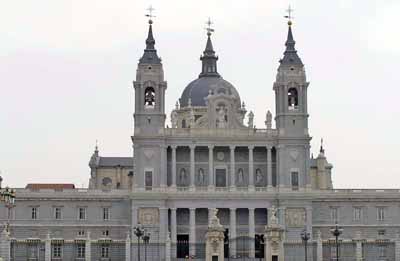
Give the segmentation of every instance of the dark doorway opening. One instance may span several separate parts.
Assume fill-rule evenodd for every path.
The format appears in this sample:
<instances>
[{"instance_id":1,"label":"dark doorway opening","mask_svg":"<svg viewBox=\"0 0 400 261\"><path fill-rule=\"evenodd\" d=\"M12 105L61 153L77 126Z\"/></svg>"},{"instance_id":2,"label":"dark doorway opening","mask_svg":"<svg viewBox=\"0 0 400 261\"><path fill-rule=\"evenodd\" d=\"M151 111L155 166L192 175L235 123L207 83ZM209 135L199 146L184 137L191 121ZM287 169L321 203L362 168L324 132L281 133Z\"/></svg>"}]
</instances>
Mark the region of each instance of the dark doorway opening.
<instances>
[{"instance_id":1,"label":"dark doorway opening","mask_svg":"<svg viewBox=\"0 0 400 261\"><path fill-rule=\"evenodd\" d=\"M264 235L262 234L258 234L256 235L255 236L255 257L258 258L264 258Z\"/></svg>"},{"instance_id":2,"label":"dark doorway opening","mask_svg":"<svg viewBox=\"0 0 400 261\"><path fill-rule=\"evenodd\" d=\"M185 234L178 234L177 237L177 258L184 258L187 256L189 256L189 235Z\"/></svg>"},{"instance_id":3,"label":"dark doorway opening","mask_svg":"<svg viewBox=\"0 0 400 261\"><path fill-rule=\"evenodd\" d=\"M224 257L227 258L229 257L229 229L225 229L224 236Z\"/></svg>"}]
</instances>

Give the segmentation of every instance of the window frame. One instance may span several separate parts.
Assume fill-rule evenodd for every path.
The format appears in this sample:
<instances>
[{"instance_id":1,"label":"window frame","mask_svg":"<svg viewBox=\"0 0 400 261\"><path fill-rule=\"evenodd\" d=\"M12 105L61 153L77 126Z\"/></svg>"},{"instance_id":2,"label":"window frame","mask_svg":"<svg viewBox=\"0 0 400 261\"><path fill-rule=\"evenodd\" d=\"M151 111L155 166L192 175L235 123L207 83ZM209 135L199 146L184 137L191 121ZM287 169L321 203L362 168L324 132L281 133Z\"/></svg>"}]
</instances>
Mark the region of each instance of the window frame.
<instances>
[{"instance_id":1,"label":"window frame","mask_svg":"<svg viewBox=\"0 0 400 261\"><path fill-rule=\"evenodd\" d=\"M63 257L63 247L62 243L52 243L51 250L51 255L52 259L62 259Z\"/></svg>"},{"instance_id":2,"label":"window frame","mask_svg":"<svg viewBox=\"0 0 400 261\"><path fill-rule=\"evenodd\" d=\"M382 206L378 206L376 207L377 211L377 221L385 221L386 211L386 207Z\"/></svg>"},{"instance_id":3,"label":"window frame","mask_svg":"<svg viewBox=\"0 0 400 261\"><path fill-rule=\"evenodd\" d=\"M87 220L87 207L81 206L80 206L77 208L78 210L77 216L78 220ZM81 209L83 209L83 212L84 216L85 217L81 218Z\"/></svg>"},{"instance_id":4,"label":"window frame","mask_svg":"<svg viewBox=\"0 0 400 261\"><path fill-rule=\"evenodd\" d=\"M353 220L354 222L358 222L363 220L363 208L359 206L355 206L354 208L353 206ZM360 212L357 212L358 211Z\"/></svg>"},{"instance_id":5,"label":"window frame","mask_svg":"<svg viewBox=\"0 0 400 261\"><path fill-rule=\"evenodd\" d=\"M63 208L59 206L55 206L53 209L53 216L55 220L62 220L63 218L62 209ZM57 210L59 210L59 215L60 215L58 219L57 214Z\"/></svg>"},{"instance_id":6,"label":"window frame","mask_svg":"<svg viewBox=\"0 0 400 261\"><path fill-rule=\"evenodd\" d=\"M101 247L101 252L100 254L101 258L109 258L110 248L109 244L102 244Z\"/></svg>"},{"instance_id":7,"label":"window frame","mask_svg":"<svg viewBox=\"0 0 400 261\"><path fill-rule=\"evenodd\" d=\"M30 206L31 213L30 217L31 215L31 220L37 220L38 218L38 211L39 213L38 208L37 206Z\"/></svg>"},{"instance_id":8,"label":"window frame","mask_svg":"<svg viewBox=\"0 0 400 261\"><path fill-rule=\"evenodd\" d=\"M86 258L86 247L85 243L78 243L77 245L76 252L77 250L76 254L76 258L80 258L82 259Z\"/></svg>"},{"instance_id":9,"label":"window frame","mask_svg":"<svg viewBox=\"0 0 400 261\"><path fill-rule=\"evenodd\" d=\"M109 221L111 218L111 207L105 206L103 207L102 208L102 220L105 221Z\"/></svg>"},{"instance_id":10,"label":"window frame","mask_svg":"<svg viewBox=\"0 0 400 261\"><path fill-rule=\"evenodd\" d=\"M330 209L330 214L331 222L336 223L340 222L339 221L339 207L335 206L331 206L329 207Z\"/></svg>"}]
</instances>

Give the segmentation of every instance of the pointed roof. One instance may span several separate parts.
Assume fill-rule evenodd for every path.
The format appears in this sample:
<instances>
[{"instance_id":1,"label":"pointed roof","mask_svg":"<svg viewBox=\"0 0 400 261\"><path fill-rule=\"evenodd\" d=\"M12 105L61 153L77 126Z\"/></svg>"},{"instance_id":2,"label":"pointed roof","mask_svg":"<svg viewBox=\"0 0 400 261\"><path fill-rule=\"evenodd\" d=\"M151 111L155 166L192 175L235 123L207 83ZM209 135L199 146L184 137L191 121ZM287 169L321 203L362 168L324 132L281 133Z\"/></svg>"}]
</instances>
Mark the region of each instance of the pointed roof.
<instances>
[{"instance_id":1,"label":"pointed roof","mask_svg":"<svg viewBox=\"0 0 400 261\"><path fill-rule=\"evenodd\" d=\"M152 27L153 21L150 19L148 23L149 23L148 35L146 41L146 48L142 57L140 58L139 63L154 64L159 64L161 63L161 59L159 58L157 54L157 50L155 48L155 39L154 39Z\"/></svg>"},{"instance_id":2,"label":"pointed roof","mask_svg":"<svg viewBox=\"0 0 400 261\"><path fill-rule=\"evenodd\" d=\"M211 32L213 31L212 29L208 29L207 36L207 41L205 50L203 51L203 55L199 58L202 62L202 71L199 76L199 78L204 77L220 77L219 73L217 71L217 64L218 56L215 55L215 53L212 42L211 37Z\"/></svg>"},{"instance_id":3,"label":"pointed roof","mask_svg":"<svg viewBox=\"0 0 400 261\"><path fill-rule=\"evenodd\" d=\"M280 60L281 65L298 65L303 66L303 64L300 58L297 53L297 51L295 48L295 42L292 31L292 23L290 20L288 23L288 32L287 39L285 44L286 48L284 53L284 57Z\"/></svg>"}]
</instances>

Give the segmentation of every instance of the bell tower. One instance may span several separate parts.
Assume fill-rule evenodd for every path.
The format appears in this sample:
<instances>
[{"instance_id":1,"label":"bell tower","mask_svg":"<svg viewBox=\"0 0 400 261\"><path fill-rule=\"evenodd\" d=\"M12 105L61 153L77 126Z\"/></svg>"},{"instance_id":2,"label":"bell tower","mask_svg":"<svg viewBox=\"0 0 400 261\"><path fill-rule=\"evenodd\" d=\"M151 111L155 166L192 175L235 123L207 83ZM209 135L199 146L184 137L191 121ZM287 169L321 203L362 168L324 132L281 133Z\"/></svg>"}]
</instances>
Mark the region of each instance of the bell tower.
<instances>
[{"instance_id":1,"label":"bell tower","mask_svg":"<svg viewBox=\"0 0 400 261\"><path fill-rule=\"evenodd\" d=\"M149 22L148 36L146 40L146 48L143 55L139 61L136 73L136 81L133 82L135 94L134 130L135 135L146 135L159 134L161 129L163 129L165 125L165 91L167 88L167 84L164 80L164 74L161 59L157 54L157 50L155 48L155 41L153 35L152 25L153 23L151 14L147 17L150 17Z\"/></svg>"},{"instance_id":2,"label":"bell tower","mask_svg":"<svg viewBox=\"0 0 400 261\"><path fill-rule=\"evenodd\" d=\"M306 79L306 75L303 62L298 55L295 47L295 43L292 31L291 10L289 6L288 13L288 30L287 39L285 44L286 48L283 57L279 62L278 72L273 87L275 92L276 114L275 120L279 137L278 154L278 159L286 159L278 161L279 177L279 187L292 190L299 190L311 187L309 170L310 152L310 139L308 131L307 91L309 84Z\"/></svg>"},{"instance_id":3,"label":"bell tower","mask_svg":"<svg viewBox=\"0 0 400 261\"><path fill-rule=\"evenodd\" d=\"M284 57L280 60L280 64L273 88L275 92L276 114L276 125L280 136L291 137L301 137L308 136L308 122L307 99L307 89L309 84L306 80L306 75L304 65L299 57L295 48L295 43L292 32L292 22L289 15L288 28L288 34L286 42L286 49L284 53Z\"/></svg>"}]
</instances>

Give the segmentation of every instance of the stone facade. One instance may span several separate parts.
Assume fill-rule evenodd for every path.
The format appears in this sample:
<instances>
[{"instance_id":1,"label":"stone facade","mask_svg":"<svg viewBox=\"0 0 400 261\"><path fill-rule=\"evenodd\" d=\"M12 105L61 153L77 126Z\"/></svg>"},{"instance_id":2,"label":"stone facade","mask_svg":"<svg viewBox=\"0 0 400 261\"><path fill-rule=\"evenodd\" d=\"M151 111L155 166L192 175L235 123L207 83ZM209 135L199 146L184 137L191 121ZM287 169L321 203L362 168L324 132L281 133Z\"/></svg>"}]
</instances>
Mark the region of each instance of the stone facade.
<instances>
[{"instance_id":1,"label":"stone facade","mask_svg":"<svg viewBox=\"0 0 400 261\"><path fill-rule=\"evenodd\" d=\"M235 87L221 77L217 70L217 60L209 31L206 47L201 58L202 70L199 77L187 86L171 114L171 124L165 128L165 93L167 88L161 59L157 56L151 22L145 51L139 62L134 86L135 100L133 156L121 158L102 157L97 147L90 160L90 184L88 189L17 189L16 207L10 213L10 235L6 231L1 234L0 254L8 260L138 260L138 246L142 258L145 254L143 243L139 246L132 229L140 224L150 235L150 242L146 247L147 260L174 260L192 255L198 260L205 260L206 247L211 253L212 243L206 245L207 238L224 238L224 256L232 259L247 257L249 261L259 257L265 260L303 260L305 250L299 235L305 229L312 234L308 244L309 260L334 260L335 246L330 230L337 222L343 229L340 244L341 260L391 261L400 259L400 190L337 190L332 187L332 165L327 161L322 143L318 157L310 157L310 139L308 125L307 94L308 86L304 66L295 49L291 25L289 29L284 56L281 61L273 88L276 99L275 129L272 125L272 113L266 112L265 129L254 128L252 111L248 113ZM218 219L222 227L215 236L208 230L214 208L218 210ZM0 204L0 221L5 224L8 215L7 208ZM222 255L220 244L214 254ZM246 114L249 120L244 123Z\"/></svg>"}]
</instances>

